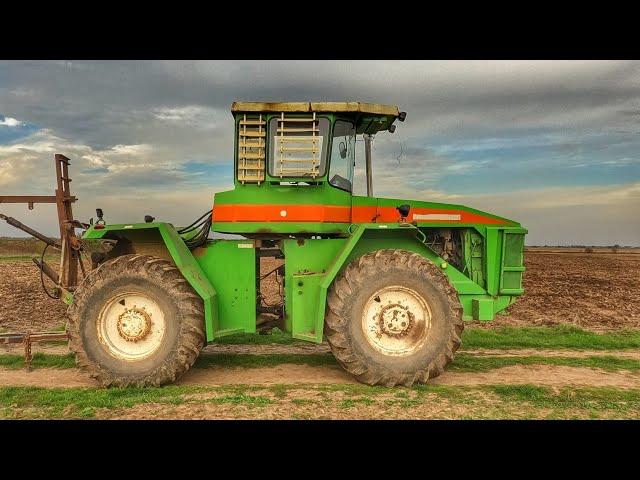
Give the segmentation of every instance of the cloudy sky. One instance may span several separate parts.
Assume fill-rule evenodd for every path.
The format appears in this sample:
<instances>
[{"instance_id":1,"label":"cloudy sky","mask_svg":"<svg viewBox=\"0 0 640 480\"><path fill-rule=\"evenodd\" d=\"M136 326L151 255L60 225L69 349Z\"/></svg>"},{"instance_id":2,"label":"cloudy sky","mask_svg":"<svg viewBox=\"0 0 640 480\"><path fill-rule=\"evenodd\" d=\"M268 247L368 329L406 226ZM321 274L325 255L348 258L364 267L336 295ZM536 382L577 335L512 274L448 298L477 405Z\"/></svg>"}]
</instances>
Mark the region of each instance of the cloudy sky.
<instances>
[{"instance_id":1,"label":"cloudy sky","mask_svg":"<svg viewBox=\"0 0 640 480\"><path fill-rule=\"evenodd\" d=\"M409 198L465 204L520 221L529 229L527 244L640 244L640 62L602 61L266 61L148 62L0 61L0 194L50 194L53 190L53 153L63 153L72 159L72 188L80 200L74 208L77 217L86 221L101 206L109 222L141 221L145 213L179 224L189 223L211 207L213 193L232 188L233 128L230 106L233 100L298 101L329 100L356 100L397 105L408 113L406 123L399 123L395 134L379 133L374 142L374 192L379 196ZM52 235L56 230L55 206L38 206L31 212L24 206L1 205L0 210ZM0 235L17 235L17 231L2 222Z\"/></svg>"}]
</instances>

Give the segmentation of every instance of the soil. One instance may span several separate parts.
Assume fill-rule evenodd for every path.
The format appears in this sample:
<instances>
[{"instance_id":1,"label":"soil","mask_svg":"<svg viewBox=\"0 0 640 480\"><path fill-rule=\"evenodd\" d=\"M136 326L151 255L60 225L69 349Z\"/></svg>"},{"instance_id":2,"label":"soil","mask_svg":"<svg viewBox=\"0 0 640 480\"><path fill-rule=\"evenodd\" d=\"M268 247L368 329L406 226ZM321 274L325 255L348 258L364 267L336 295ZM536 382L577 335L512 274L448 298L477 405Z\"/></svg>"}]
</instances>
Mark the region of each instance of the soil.
<instances>
[{"instance_id":1,"label":"soil","mask_svg":"<svg viewBox=\"0 0 640 480\"><path fill-rule=\"evenodd\" d=\"M606 331L629 328L640 328L640 255L584 254L579 253L565 254L529 253L525 253L524 295L513 305L507 309L506 315L496 315L495 320L491 322L473 322L474 326L493 328L507 325L514 326L545 326L561 324L571 324L591 331Z\"/></svg>"},{"instance_id":2,"label":"soil","mask_svg":"<svg viewBox=\"0 0 640 480\"><path fill-rule=\"evenodd\" d=\"M640 255L625 254L577 253L556 254L526 252L525 257L526 271L524 277L525 294L513 305L507 309L506 315L499 315L491 322L471 322L475 327L494 328L507 325L518 326L532 326L570 324L593 331L605 331L629 328L640 328ZM62 302L48 298L42 290L37 268L29 261L14 262L0 262L0 329L5 331L50 330L65 324L66 307ZM261 281L265 301L271 304L279 301L279 286L273 274ZM261 270L264 274L281 264L281 260L263 258Z\"/></svg>"},{"instance_id":3,"label":"soil","mask_svg":"<svg viewBox=\"0 0 640 480\"><path fill-rule=\"evenodd\" d=\"M458 385L465 386L488 385L517 385L530 384L553 387L570 386L611 387L620 388L640 388L640 374L627 372L607 372L602 369L546 365L518 365L494 369L484 372L446 372L429 382L434 385ZM272 367L264 368L218 367L195 369L188 371L176 384L181 385L204 386L238 385L261 385L265 386L281 384L293 385L358 384L356 380L337 365L315 366L288 364L283 364ZM30 372L0 368L0 386L81 387L97 386L95 382L85 373L77 369L36 369Z\"/></svg>"},{"instance_id":4,"label":"soil","mask_svg":"<svg viewBox=\"0 0 640 480\"><path fill-rule=\"evenodd\" d=\"M62 327L66 322L66 306L62 301L49 298L42 290L38 268L31 261L5 262L0 261L0 297L1 301L0 310L0 331L22 332L31 331L46 331ZM50 292L54 285L45 278L47 287Z\"/></svg>"}]
</instances>

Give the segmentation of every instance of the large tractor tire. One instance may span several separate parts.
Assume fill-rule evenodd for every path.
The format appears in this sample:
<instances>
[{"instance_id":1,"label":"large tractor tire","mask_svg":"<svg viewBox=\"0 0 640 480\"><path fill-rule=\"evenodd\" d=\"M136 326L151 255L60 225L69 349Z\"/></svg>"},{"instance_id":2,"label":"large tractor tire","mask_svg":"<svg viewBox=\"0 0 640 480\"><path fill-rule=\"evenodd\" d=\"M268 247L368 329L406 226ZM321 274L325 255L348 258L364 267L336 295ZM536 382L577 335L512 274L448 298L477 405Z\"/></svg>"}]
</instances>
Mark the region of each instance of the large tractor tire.
<instances>
[{"instance_id":1,"label":"large tractor tire","mask_svg":"<svg viewBox=\"0 0 640 480\"><path fill-rule=\"evenodd\" d=\"M91 272L75 292L73 303L69 309L70 348L75 353L77 363L104 386L157 386L175 381L194 364L205 342L203 302L183 277L177 267L167 260L147 255L124 255L105 262Z\"/></svg>"},{"instance_id":2,"label":"large tractor tire","mask_svg":"<svg viewBox=\"0 0 640 480\"><path fill-rule=\"evenodd\" d=\"M342 367L363 383L389 386L402 385L409 386L415 383L426 383L428 379L440 375L460 345L463 328L462 309L456 291L439 268L421 255L400 249L383 249L365 255L351 262L333 282L327 298L328 307L325 322L325 334L335 358Z\"/></svg>"}]
</instances>

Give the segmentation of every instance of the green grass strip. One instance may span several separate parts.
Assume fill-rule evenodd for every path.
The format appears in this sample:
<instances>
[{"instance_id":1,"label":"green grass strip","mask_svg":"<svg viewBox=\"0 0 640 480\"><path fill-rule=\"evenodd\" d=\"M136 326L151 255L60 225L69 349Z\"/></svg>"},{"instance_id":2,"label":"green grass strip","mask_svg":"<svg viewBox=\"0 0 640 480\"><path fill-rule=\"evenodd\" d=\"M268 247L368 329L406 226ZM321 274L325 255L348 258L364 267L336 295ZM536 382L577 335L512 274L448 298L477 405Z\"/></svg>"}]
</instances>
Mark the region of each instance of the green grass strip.
<instances>
[{"instance_id":1,"label":"green grass strip","mask_svg":"<svg viewBox=\"0 0 640 480\"><path fill-rule=\"evenodd\" d=\"M95 389L79 388L4 387L0 389L0 407L25 408L38 408L44 417L55 418L63 416L93 417L97 408L129 408L140 403L163 403L178 404L183 402L182 395L195 391L197 389L186 387L171 386L163 388Z\"/></svg>"},{"instance_id":2,"label":"green grass strip","mask_svg":"<svg viewBox=\"0 0 640 480\"><path fill-rule=\"evenodd\" d=\"M295 339L288 334L283 332L276 328L274 328L270 333L264 334L244 334L244 333L225 336L215 340L215 343L232 345L239 344L257 345L270 344L297 344L309 343L305 341Z\"/></svg>"},{"instance_id":3,"label":"green grass strip","mask_svg":"<svg viewBox=\"0 0 640 480\"><path fill-rule=\"evenodd\" d=\"M612 356L566 357L530 356L507 356L503 357L474 355L465 353L458 353L453 363L447 367L447 371L458 372L480 372L515 365L551 365L594 368L598 368L608 371L615 371L626 370L634 372L640 371L640 360L623 358ZM290 364L316 366L337 365L334 357L330 354L268 354L262 355L225 353L223 354L202 354L198 359L194 368L224 367L229 368L235 367L250 368L271 367L284 364ZM62 355L35 353L32 362L32 368L75 368L75 361L72 354ZM24 368L24 360L22 355L0 355L0 367L15 369Z\"/></svg>"},{"instance_id":4,"label":"green grass strip","mask_svg":"<svg viewBox=\"0 0 640 480\"><path fill-rule=\"evenodd\" d=\"M571 325L561 325L548 327L505 327L489 329L469 327L463 332L463 345L465 349L483 349L556 348L605 350L628 349L640 349L640 330L624 330L616 332L598 333L587 331ZM218 339L215 343L228 344L301 344L305 342L293 338L275 328L272 333L264 335L250 334L236 334Z\"/></svg>"},{"instance_id":5,"label":"green grass strip","mask_svg":"<svg viewBox=\"0 0 640 480\"><path fill-rule=\"evenodd\" d=\"M48 354L38 352L33 355L31 366L34 368L71 368L75 367L75 360L73 354L62 355ZM0 367L15 369L23 368L25 367L24 358L22 355L17 355L11 354L9 355L0 355Z\"/></svg>"},{"instance_id":6,"label":"green grass strip","mask_svg":"<svg viewBox=\"0 0 640 480\"><path fill-rule=\"evenodd\" d=\"M466 328L462 335L463 349L514 349L523 348L552 349L556 348L605 350L640 349L640 330L627 330L602 334L586 331L570 325L563 325L550 327L504 327L492 329L474 328Z\"/></svg>"},{"instance_id":7,"label":"green grass strip","mask_svg":"<svg viewBox=\"0 0 640 480\"><path fill-rule=\"evenodd\" d=\"M526 402L537 408L576 408L600 410L606 409L613 410L635 411L636 415L640 410L640 390L630 389L630 390L605 387L582 387L578 388L566 387L557 390L546 387L530 385L496 385L482 388L498 395L503 402Z\"/></svg>"},{"instance_id":8,"label":"green grass strip","mask_svg":"<svg viewBox=\"0 0 640 480\"><path fill-rule=\"evenodd\" d=\"M366 406L409 409L423 404L444 401L454 405L465 405L469 407L468 417L509 418L511 409L515 406L519 409L518 416L539 417L539 409L550 410L542 415L548 418L570 418L578 414L596 417L637 417L640 410L640 390L626 390L604 387L567 387L556 389L531 385L495 385L472 387L437 386L423 385L410 388L369 387L362 385L296 385L266 387L236 385L217 387L197 387L171 386L159 388L100 389L78 388L0 387L0 417L13 418L91 418L101 409L123 409L149 403L170 405L208 403L259 407L290 402L292 408L319 403L344 409ZM321 395L312 399L292 399L287 394L301 389L318 391ZM257 394L256 390L267 391L275 387L281 387L274 397ZM335 398L330 395L336 392L342 393Z\"/></svg>"},{"instance_id":9,"label":"green grass strip","mask_svg":"<svg viewBox=\"0 0 640 480\"><path fill-rule=\"evenodd\" d=\"M36 258L40 259L41 252L30 254L10 255L6 255L0 256L0 263L23 262L28 262L32 261L32 258ZM44 259L47 263L52 264L58 263L60 259L59 255L46 255ZM37 273L37 268L34 264L34 269Z\"/></svg>"},{"instance_id":10,"label":"green grass strip","mask_svg":"<svg viewBox=\"0 0 640 480\"><path fill-rule=\"evenodd\" d=\"M611 372L615 371L626 370L634 372L640 371L640 360L631 359L609 356L567 357L531 356L498 357L490 356L481 356L462 353L458 353L451 364L447 368L448 371L459 372L481 372L504 367L516 365L551 365L590 368L598 368Z\"/></svg>"}]
</instances>

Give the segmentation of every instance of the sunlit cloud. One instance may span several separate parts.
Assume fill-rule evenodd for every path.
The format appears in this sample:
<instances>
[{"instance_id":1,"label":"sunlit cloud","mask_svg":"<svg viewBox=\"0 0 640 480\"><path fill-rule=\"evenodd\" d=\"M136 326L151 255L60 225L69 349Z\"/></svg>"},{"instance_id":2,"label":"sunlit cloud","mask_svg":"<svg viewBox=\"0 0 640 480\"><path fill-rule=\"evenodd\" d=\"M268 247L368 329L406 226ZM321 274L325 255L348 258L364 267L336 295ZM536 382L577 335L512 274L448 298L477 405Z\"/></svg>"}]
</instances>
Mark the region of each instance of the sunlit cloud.
<instances>
[{"instance_id":1,"label":"sunlit cloud","mask_svg":"<svg viewBox=\"0 0 640 480\"><path fill-rule=\"evenodd\" d=\"M4 117L0 122L0 126L12 127L16 127L22 125L22 122L14 118L10 117Z\"/></svg>"}]
</instances>

